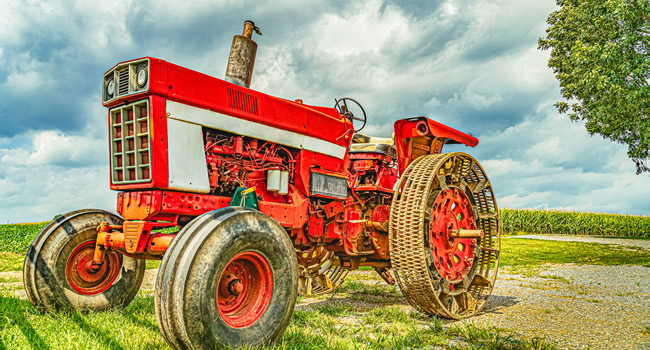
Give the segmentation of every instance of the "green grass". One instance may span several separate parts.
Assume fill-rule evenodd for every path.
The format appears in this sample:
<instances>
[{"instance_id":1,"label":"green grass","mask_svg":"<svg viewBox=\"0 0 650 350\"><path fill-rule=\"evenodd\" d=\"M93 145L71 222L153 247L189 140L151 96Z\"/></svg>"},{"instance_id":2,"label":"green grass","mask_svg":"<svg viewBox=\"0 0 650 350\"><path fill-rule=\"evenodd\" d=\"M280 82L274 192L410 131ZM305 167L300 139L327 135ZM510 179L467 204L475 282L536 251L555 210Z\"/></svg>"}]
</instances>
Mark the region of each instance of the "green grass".
<instances>
[{"instance_id":1,"label":"green grass","mask_svg":"<svg viewBox=\"0 0 650 350\"><path fill-rule=\"evenodd\" d=\"M551 344L534 339L528 340L513 336L510 332L489 327L479 327L468 323L444 327L440 319L428 317L411 310L406 311L397 306L372 308L368 311L354 311L352 307L339 304L336 300L330 299L328 304L295 310L290 324L281 341L270 349L390 349L443 347L448 348L539 349L553 349ZM168 348L157 326L154 312L153 297L140 293L129 306L122 310L94 313L66 312L55 314L40 314L27 300L16 298L14 292L21 289L3 286L0 293L0 348L19 349L162 349Z\"/></svg>"},{"instance_id":2,"label":"green grass","mask_svg":"<svg viewBox=\"0 0 650 350\"><path fill-rule=\"evenodd\" d=\"M521 266L533 266L548 263L560 264L565 263L603 265L621 265L626 264L650 267L650 254L647 250L604 244L555 241L515 238L506 238L501 240L501 256L500 265L516 267Z\"/></svg>"},{"instance_id":3,"label":"green grass","mask_svg":"<svg viewBox=\"0 0 650 350\"><path fill-rule=\"evenodd\" d=\"M0 348L17 349L133 349L141 348L158 349L166 349L167 346L159 332L153 310L153 297L138 297L125 310L85 314L79 313L41 314L35 310L29 301L13 297L6 289L0 292L0 330Z\"/></svg>"}]
</instances>

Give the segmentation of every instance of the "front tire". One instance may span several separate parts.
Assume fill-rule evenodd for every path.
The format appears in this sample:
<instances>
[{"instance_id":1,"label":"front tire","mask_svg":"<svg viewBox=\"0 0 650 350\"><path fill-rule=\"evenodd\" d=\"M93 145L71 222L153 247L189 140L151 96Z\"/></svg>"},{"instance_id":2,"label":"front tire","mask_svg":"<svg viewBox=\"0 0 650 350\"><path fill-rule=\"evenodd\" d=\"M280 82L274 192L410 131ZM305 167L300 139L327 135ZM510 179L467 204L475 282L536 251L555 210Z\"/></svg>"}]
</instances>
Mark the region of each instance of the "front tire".
<instances>
[{"instance_id":1,"label":"front tire","mask_svg":"<svg viewBox=\"0 0 650 350\"><path fill-rule=\"evenodd\" d=\"M112 251L107 251L105 262L101 269L94 273L85 269L86 263L92 259L98 227L102 222L107 222L111 225L121 225L124 220L113 214L102 210L84 209L65 214L48 224L36 237L28 250L23 269L23 280L28 298L37 309L54 313L65 309L98 311L115 307L124 307L130 303L137 293L144 277L145 261L133 259Z\"/></svg>"},{"instance_id":2,"label":"front tire","mask_svg":"<svg viewBox=\"0 0 650 350\"><path fill-rule=\"evenodd\" d=\"M156 282L155 307L159 326L168 343L175 349L212 349L219 347L255 346L275 342L281 337L289 322L295 305L298 283L297 261L294 248L285 230L271 218L255 210L238 207L230 207L201 215L181 230L165 255L161 264Z\"/></svg>"}]
</instances>

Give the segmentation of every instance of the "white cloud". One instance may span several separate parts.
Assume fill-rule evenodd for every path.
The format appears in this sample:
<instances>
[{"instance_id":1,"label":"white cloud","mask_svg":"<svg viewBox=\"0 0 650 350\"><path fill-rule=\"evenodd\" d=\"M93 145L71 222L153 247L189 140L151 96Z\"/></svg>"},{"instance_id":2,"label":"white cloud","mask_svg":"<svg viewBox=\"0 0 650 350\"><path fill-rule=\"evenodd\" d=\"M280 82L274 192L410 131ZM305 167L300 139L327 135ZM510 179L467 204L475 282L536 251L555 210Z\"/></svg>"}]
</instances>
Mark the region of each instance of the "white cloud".
<instances>
[{"instance_id":1,"label":"white cloud","mask_svg":"<svg viewBox=\"0 0 650 350\"><path fill-rule=\"evenodd\" d=\"M98 155L104 153L103 150L106 146L104 140L84 136L72 135L65 135L59 131L44 131L33 134L32 138L32 150L27 150L23 148L13 149L0 149L0 160L3 164L19 166L48 165L68 165L83 166L89 164L97 164Z\"/></svg>"},{"instance_id":2,"label":"white cloud","mask_svg":"<svg viewBox=\"0 0 650 350\"><path fill-rule=\"evenodd\" d=\"M363 2L351 2L339 13L324 14L315 22L307 36L310 44L306 49L312 49L335 58L340 58L348 56L377 53L386 45L401 47L401 42L408 41L414 25L397 8L389 7L381 12L382 2L378 0L370 0Z\"/></svg>"},{"instance_id":3,"label":"white cloud","mask_svg":"<svg viewBox=\"0 0 650 350\"><path fill-rule=\"evenodd\" d=\"M31 71L22 73L14 72L8 76L6 84L16 90L24 92L25 91L33 90L41 86L43 80L39 73L34 71Z\"/></svg>"},{"instance_id":4,"label":"white cloud","mask_svg":"<svg viewBox=\"0 0 650 350\"><path fill-rule=\"evenodd\" d=\"M0 197L3 201L0 213L0 224L22 222L33 222L51 219L55 215L82 208L97 208L115 211L115 194L109 190L108 177L108 166L99 166L79 168L69 168L47 165L35 165L28 168L14 167L9 167L4 175L0 177Z\"/></svg>"}]
</instances>

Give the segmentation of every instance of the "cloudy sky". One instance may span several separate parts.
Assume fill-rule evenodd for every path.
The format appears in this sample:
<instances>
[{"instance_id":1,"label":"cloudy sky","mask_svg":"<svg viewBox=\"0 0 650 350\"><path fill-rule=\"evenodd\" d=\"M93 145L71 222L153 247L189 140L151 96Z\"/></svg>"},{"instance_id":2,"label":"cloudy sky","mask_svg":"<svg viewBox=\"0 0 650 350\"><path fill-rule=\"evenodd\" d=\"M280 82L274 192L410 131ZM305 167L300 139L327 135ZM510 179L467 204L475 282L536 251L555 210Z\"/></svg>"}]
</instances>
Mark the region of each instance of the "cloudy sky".
<instances>
[{"instance_id":1,"label":"cloudy sky","mask_svg":"<svg viewBox=\"0 0 650 350\"><path fill-rule=\"evenodd\" d=\"M337 1L275 1L262 4L257 1L125 1L22 1L0 0L0 223L42 221L69 210L88 207L102 208L114 211L115 195L108 187L107 110L101 106L100 84L104 72L119 61L145 56L153 56L221 78L225 71L232 35L240 33L244 19L253 19L265 35L255 38L259 46L252 88L288 99L302 98L306 103L332 106L335 97L351 96L363 103L370 121L364 132L376 136L390 136L395 119L424 115L477 136L481 141L475 149L457 146L448 150L462 150L475 156L486 169L492 181L500 207L523 208L549 208L645 215L650 215L650 177L636 174L625 147L586 133L584 126L558 114L552 104L560 97L558 84L546 64L548 53L536 49L538 37L544 34L546 16L556 8L554 0L441 0L385 2L377 0Z\"/></svg>"}]
</instances>

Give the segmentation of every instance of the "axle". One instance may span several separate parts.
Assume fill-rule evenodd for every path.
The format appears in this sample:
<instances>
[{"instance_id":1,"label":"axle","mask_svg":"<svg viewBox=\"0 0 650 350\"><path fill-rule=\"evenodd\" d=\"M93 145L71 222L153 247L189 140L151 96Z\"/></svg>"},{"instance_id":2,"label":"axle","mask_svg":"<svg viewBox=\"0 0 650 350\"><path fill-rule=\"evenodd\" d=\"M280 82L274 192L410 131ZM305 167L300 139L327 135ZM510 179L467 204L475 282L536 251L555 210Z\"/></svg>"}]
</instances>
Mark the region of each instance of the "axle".
<instances>
[{"instance_id":1,"label":"axle","mask_svg":"<svg viewBox=\"0 0 650 350\"><path fill-rule=\"evenodd\" d=\"M135 232L124 227L129 225L121 226L113 225L103 222L98 228L98 232L93 260L87 267L89 271L98 271L104 263L106 249L111 249L132 257L136 257L148 259L162 259L163 255L177 234L165 234L159 233L143 234L143 230L148 223L139 222L134 226L139 229Z\"/></svg>"}]
</instances>

